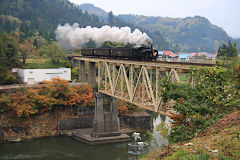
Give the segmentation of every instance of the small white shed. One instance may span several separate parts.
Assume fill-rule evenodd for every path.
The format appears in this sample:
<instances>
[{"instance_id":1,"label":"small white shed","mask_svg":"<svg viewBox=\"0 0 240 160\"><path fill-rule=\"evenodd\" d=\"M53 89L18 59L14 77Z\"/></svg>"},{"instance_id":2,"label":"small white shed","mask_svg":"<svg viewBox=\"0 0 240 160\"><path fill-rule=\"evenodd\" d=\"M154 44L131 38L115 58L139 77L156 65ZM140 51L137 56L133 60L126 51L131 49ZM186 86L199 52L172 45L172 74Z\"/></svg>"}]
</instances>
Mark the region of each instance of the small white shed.
<instances>
[{"instance_id":1,"label":"small white shed","mask_svg":"<svg viewBox=\"0 0 240 160\"><path fill-rule=\"evenodd\" d=\"M50 81L54 78L59 78L64 79L70 81L71 79L71 68L60 68L56 69L17 69L17 72L22 81L23 82L27 84L36 84L42 82L44 80Z\"/></svg>"}]
</instances>

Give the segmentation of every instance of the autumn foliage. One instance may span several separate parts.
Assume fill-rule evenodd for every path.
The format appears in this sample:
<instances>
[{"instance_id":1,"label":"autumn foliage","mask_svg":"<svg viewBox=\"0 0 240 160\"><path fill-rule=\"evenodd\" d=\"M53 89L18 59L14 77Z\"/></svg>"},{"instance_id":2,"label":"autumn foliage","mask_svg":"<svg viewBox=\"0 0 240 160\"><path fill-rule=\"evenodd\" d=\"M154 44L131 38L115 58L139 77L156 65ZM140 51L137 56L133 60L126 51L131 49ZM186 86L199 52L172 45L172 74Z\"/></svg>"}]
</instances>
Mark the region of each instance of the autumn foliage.
<instances>
[{"instance_id":1,"label":"autumn foliage","mask_svg":"<svg viewBox=\"0 0 240 160\"><path fill-rule=\"evenodd\" d=\"M33 88L29 88L23 91L19 92L12 96L12 109L16 114L17 116L22 117L28 117L35 114L39 113L43 113L52 109L55 107L70 107L83 106L90 105L93 101L93 90L87 85L83 85L71 86L68 82L68 81L60 79L53 79L53 81L46 81L41 85L38 87Z\"/></svg>"},{"instance_id":2,"label":"autumn foliage","mask_svg":"<svg viewBox=\"0 0 240 160\"><path fill-rule=\"evenodd\" d=\"M124 115L128 114L129 110L128 112L128 106L126 102L124 101L119 101L118 107L118 111L119 115Z\"/></svg>"},{"instance_id":3,"label":"autumn foliage","mask_svg":"<svg viewBox=\"0 0 240 160\"><path fill-rule=\"evenodd\" d=\"M180 124L181 126L182 122L183 124L186 117L182 114L179 114L171 112L170 112L168 117L172 119L174 121L171 123L173 127L179 125Z\"/></svg>"},{"instance_id":4,"label":"autumn foliage","mask_svg":"<svg viewBox=\"0 0 240 160\"><path fill-rule=\"evenodd\" d=\"M26 61L26 58L30 55L35 54L36 56L37 51L33 44L34 43L30 40L26 40L28 39L24 40L24 42L19 44L19 48L20 48L22 53L21 53L23 61L24 65Z\"/></svg>"},{"instance_id":5,"label":"autumn foliage","mask_svg":"<svg viewBox=\"0 0 240 160\"><path fill-rule=\"evenodd\" d=\"M118 114L121 115L126 115L130 113L138 112L142 112L144 110L141 108L136 106L136 105L120 100L118 102Z\"/></svg>"}]
</instances>

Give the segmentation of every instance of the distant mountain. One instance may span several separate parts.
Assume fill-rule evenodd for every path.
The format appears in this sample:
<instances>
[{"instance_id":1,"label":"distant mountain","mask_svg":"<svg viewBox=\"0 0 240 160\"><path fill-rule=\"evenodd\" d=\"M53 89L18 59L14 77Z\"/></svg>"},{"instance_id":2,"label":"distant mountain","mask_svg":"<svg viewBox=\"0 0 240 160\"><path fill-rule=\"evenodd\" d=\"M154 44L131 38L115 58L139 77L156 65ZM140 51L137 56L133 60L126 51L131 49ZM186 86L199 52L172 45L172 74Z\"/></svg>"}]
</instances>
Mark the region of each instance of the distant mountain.
<instances>
[{"instance_id":1,"label":"distant mountain","mask_svg":"<svg viewBox=\"0 0 240 160\"><path fill-rule=\"evenodd\" d=\"M81 11L78 7L75 6L67 0L0 0L0 30L3 30L9 33L9 32L20 28L23 24L29 29L33 31L35 30L39 31L41 35L48 39L55 39L55 34L54 32L58 24L70 23L71 24L75 23L79 23L80 27L84 27L88 25L100 27L102 25L97 16L92 15Z\"/></svg>"},{"instance_id":2,"label":"distant mountain","mask_svg":"<svg viewBox=\"0 0 240 160\"><path fill-rule=\"evenodd\" d=\"M218 48L221 44L226 43L232 39L223 29L217 26L210 23L208 19L199 16L183 18L156 17L150 16L144 16L134 15L128 14L130 15L120 15L118 16L121 20L136 26L138 26L150 32L151 35L156 36L160 36L168 41L171 49L177 51L181 50L182 51L186 51L190 52L201 51L216 52ZM108 13L100 8L96 7L92 4L81 4L79 8L89 13L97 15L101 19L107 22L108 17ZM160 42L153 42L157 44Z\"/></svg>"},{"instance_id":3,"label":"distant mountain","mask_svg":"<svg viewBox=\"0 0 240 160\"><path fill-rule=\"evenodd\" d=\"M154 32L158 32L162 33L165 38L169 41L174 44L178 44L182 50L191 51L199 51L197 50L213 52L217 50L219 46L223 43L227 43L231 39L225 31L221 28L217 26L210 23L208 19L199 16L183 18L155 17L142 16L132 15L119 15L120 18L128 22L131 22L144 28L150 30Z\"/></svg>"},{"instance_id":4,"label":"distant mountain","mask_svg":"<svg viewBox=\"0 0 240 160\"><path fill-rule=\"evenodd\" d=\"M99 19L105 21L103 22L107 22L108 20L108 13L102 9L98 7L95 7L93 4L89 3L86 3L79 5L79 7L81 10L85 12L86 11L91 14L97 15L99 18Z\"/></svg>"}]
</instances>

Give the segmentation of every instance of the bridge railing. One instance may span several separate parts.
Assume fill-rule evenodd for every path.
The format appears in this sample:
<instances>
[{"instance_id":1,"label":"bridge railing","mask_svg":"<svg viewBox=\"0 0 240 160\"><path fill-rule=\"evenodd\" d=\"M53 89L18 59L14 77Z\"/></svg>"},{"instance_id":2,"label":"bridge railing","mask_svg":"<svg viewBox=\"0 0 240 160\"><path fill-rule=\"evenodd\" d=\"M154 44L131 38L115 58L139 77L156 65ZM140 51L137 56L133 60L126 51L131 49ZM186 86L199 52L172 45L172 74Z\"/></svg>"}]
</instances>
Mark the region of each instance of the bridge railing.
<instances>
[{"instance_id":1,"label":"bridge railing","mask_svg":"<svg viewBox=\"0 0 240 160\"><path fill-rule=\"evenodd\" d=\"M185 59L169 58L158 58L157 61L164 62L174 62L185 63L189 63L204 64L216 64L216 61L215 60L205 59L188 59L190 60Z\"/></svg>"}]
</instances>

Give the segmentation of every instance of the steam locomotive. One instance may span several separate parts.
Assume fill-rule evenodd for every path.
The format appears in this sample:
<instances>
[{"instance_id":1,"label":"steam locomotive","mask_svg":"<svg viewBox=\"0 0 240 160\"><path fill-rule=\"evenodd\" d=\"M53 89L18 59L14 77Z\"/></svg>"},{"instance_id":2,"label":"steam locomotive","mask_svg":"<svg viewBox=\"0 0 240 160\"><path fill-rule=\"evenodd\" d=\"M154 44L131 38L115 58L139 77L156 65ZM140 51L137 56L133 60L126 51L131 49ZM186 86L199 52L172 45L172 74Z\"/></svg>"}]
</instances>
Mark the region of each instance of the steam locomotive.
<instances>
[{"instance_id":1,"label":"steam locomotive","mask_svg":"<svg viewBox=\"0 0 240 160\"><path fill-rule=\"evenodd\" d=\"M158 50L154 50L151 45L151 47L144 47L128 48L124 47L112 48L85 48L81 49L81 52L82 56L87 57L105 58L118 59L136 60L145 61L153 61L157 59L158 55Z\"/></svg>"}]
</instances>

